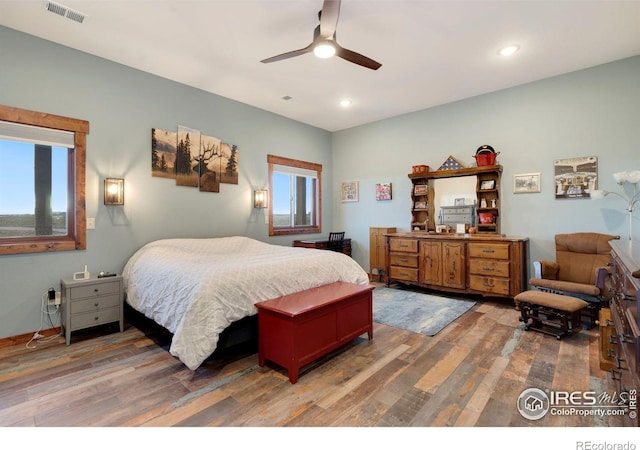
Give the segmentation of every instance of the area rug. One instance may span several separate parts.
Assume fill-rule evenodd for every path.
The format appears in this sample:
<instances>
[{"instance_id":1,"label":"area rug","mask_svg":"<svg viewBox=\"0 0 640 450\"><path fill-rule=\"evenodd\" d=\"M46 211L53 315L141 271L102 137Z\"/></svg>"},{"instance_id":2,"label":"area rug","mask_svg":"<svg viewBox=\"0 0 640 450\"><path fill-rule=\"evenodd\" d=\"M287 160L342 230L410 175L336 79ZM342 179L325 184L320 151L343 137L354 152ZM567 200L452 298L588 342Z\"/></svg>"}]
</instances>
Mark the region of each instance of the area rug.
<instances>
[{"instance_id":1,"label":"area rug","mask_svg":"<svg viewBox=\"0 0 640 450\"><path fill-rule=\"evenodd\" d=\"M373 321L387 325L431 336L435 335L453 321L471 308L475 303L474 301L444 297L398 289L378 287L373 292Z\"/></svg>"}]
</instances>

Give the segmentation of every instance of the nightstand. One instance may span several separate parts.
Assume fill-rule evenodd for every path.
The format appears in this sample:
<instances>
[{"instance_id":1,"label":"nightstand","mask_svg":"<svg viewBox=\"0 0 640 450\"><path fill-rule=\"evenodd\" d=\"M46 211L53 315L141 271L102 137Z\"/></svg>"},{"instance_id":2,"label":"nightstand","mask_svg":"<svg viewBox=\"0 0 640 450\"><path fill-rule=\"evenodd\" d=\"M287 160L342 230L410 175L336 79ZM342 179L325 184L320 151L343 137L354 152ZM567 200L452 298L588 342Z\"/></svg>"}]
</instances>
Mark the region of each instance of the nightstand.
<instances>
[{"instance_id":1,"label":"nightstand","mask_svg":"<svg viewBox=\"0 0 640 450\"><path fill-rule=\"evenodd\" d=\"M61 289L62 293L61 304L61 315L62 325L65 330L66 345L70 345L71 332L99 325L115 322L119 322L120 331L124 331L123 320L123 276L117 276L100 278L92 277L85 280L74 280L70 278L61 279Z\"/></svg>"}]
</instances>

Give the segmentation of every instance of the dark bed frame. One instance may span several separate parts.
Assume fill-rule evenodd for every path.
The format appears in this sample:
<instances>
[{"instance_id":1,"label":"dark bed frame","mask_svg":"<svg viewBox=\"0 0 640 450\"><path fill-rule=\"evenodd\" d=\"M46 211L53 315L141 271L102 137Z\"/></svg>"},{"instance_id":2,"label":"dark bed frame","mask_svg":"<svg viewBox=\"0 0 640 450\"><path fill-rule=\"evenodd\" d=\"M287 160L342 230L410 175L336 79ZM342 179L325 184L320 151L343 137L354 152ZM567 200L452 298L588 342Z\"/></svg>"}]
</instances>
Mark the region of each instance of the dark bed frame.
<instances>
[{"instance_id":1,"label":"dark bed frame","mask_svg":"<svg viewBox=\"0 0 640 450\"><path fill-rule=\"evenodd\" d=\"M220 335L216 349L213 354L209 356L205 362L212 360L226 360L230 357L244 356L258 352L258 315L256 314L241 319L230 324ZM133 325L168 352L173 336L173 334L165 328L145 316L141 313L137 311L125 302L124 314L126 323Z\"/></svg>"}]
</instances>

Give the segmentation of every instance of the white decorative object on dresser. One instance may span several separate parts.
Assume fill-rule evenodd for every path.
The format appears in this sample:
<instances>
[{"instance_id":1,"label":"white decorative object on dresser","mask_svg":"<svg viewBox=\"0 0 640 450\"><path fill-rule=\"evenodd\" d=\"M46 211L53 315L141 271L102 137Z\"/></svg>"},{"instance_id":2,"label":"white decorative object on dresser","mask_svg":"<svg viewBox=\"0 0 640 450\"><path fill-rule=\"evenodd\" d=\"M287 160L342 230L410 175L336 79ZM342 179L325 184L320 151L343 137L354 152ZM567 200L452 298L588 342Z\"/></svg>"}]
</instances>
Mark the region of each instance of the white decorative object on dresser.
<instances>
[{"instance_id":1,"label":"white decorative object on dresser","mask_svg":"<svg viewBox=\"0 0 640 450\"><path fill-rule=\"evenodd\" d=\"M123 310L123 281L122 276L111 276L102 278L91 277L83 280L75 280L71 278L61 278L62 301L61 306L62 325L65 330L66 345L70 345L71 332L99 325L115 322L119 322L120 331L124 331Z\"/></svg>"}]
</instances>

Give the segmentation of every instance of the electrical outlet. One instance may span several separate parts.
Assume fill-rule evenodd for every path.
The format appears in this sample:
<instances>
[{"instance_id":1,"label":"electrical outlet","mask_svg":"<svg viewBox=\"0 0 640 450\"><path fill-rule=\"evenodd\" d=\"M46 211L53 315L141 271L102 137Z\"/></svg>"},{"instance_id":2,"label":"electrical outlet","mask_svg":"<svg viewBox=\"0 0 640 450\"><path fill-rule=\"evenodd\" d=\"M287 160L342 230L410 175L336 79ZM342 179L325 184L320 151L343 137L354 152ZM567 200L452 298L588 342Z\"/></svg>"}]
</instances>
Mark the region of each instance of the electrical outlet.
<instances>
[{"instance_id":1,"label":"electrical outlet","mask_svg":"<svg viewBox=\"0 0 640 450\"><path fill-rule=\"evenodd\" d=\"M86 229L95 229L95 218L86 218Z\"/></svg>"},{"instance_id":2,"label":"electrical outlet","mask_svg":"<svg viewBox=\"0 0 640 450\"><path fill-rule=\"evenodd\" d=\"M60 291L56 291L55 294L55 298L49 298L47 301L48 306L53 306L60 305L61 301L61 293Z\"/></svg>"}]
</instances>

